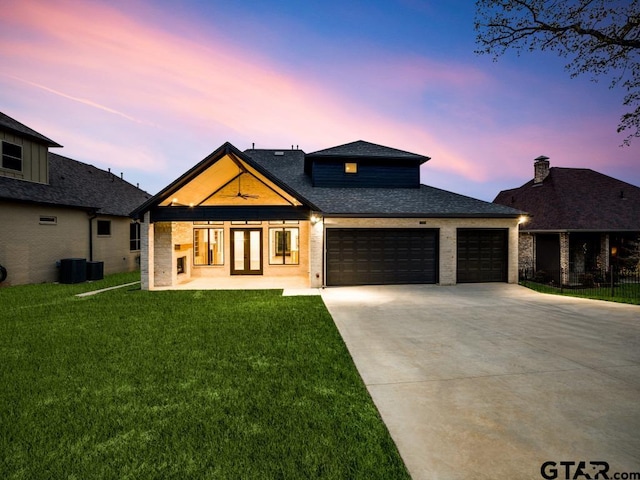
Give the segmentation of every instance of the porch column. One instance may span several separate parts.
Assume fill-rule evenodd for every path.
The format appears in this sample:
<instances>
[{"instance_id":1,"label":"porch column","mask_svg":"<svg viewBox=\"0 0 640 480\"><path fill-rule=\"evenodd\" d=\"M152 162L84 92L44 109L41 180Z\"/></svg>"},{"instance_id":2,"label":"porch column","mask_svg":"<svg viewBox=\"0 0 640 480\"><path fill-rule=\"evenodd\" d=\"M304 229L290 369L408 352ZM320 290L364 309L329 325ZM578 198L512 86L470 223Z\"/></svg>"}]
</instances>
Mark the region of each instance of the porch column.
<instances>
[{"instance_id":1,"label":"porch column","mask_svg":"<svg viewBox=\"0 0 640 480\"><path fill-rule=\"evenodd\" d=\"M600 236L600 252L598 258L598 266L605 271L609 271L610 247L610 238L608 233L602 233Z\"/></svg>"},{"instance_id":2,"label":"porch column","mask_svg":"<svg viewBox=\"0 0 640 480\"><path fill-rule=\"evenodd\" d=\"M319 288L326 284L325 277L324 260L324 221L319 214L313 215L317 220L309 221L309 285L313 288Z\"/></svg>"},{"instance_id":3,"label":"porch column","mask_svg":"<svg viewBox=\"0 0 640 480\"><path fill-rule=\"evenodd\" d=\"M561 273L560 278L561 284L565 285L569 283L569 272L570 250L569 245L570 245L568 232L563 232L565 233L560 233L560 263Z\"/></svg>"},{"instance_id":4,"label":"porch column","mask_svg":"<svg viewBox=\"0 0 640 480\"><path fill-rule=\"evenodd\" d=\"M143 290L149 290L153 289L154 265L154 238L153 225L150 220L150 212L145 213L143 223L140 224L140 236L141 246L140 259L141 289Z\"/></svg>"},{"instance_id":5,"label":"porch column","mask_svg":"<svg viewBox=\"0 0 640 480\"><path fill-rule=\"evenodd\" d=\"M159 222L154 224L154 275L153 283L156 287L173 285L174 269L174 261L172 235L172 224L169 222Z\"/></svg>"},{"instance_id":6,"label":"porch column","mask_svg":"<svg viewBox=\"0 0 640 480\"><path fill-rule=\"evenodd\" d=\"M508 233L508 283L518 283L519 271L519 227L517 223L515 225L509 228Z\"/></svg>"}]
</instances>

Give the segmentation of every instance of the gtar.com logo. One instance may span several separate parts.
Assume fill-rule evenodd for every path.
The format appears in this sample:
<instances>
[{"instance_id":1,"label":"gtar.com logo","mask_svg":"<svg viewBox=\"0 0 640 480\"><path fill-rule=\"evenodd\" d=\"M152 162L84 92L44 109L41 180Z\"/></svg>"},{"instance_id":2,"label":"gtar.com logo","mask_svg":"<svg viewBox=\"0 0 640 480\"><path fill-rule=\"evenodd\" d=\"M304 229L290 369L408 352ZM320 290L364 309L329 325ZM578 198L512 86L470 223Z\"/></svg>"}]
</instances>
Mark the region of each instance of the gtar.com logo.
<instances>
[{"instance_id":1,"label":"gtar.com logo","mask_svg":"<svg viewBox=\"0 0 640 480\"><path fill-rule=\"evenodd\" d=\"M546 480L600 480L640 480L640 472L620 472L610 473L610 467L608 462L602 461L558 461L546 461L541 465L540 472L541 476Z\"/></svg>"}]
</instances>

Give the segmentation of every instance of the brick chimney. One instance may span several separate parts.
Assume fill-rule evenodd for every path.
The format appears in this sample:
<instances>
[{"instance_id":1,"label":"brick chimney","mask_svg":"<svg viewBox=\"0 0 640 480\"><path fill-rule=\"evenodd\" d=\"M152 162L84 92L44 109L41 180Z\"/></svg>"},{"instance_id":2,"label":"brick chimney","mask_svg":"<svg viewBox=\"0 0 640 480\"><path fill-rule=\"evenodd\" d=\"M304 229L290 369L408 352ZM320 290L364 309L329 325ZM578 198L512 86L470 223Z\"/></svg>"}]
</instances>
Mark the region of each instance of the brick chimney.
<instances>
[{"instance_id":1,"label":"brick chimney","mask_svg":"<svg viewBox=\"0 0 640 480\"><path fill-rule=\"evenodd\" d=\"M550 162L548 157L541 155L534 160L534 184L541 184L548 175L549 173L549 168Z\"/></svg>"}]
</instances>

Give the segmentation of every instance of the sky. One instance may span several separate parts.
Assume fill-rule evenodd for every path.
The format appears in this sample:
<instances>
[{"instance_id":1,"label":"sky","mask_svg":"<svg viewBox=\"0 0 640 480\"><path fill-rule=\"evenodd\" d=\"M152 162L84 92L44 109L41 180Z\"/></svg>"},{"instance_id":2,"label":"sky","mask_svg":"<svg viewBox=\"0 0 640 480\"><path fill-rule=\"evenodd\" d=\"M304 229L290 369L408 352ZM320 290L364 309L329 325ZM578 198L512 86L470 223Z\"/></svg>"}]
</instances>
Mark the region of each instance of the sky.
<instances>
[{"instance_id":1,"label":"sky","mask_svg":"<svg viewBox=\"0 0 640 480\"><path fill-rule=\"evenodd\" d=\"M588 168L640 186L640 138L623 148L624 133L615 132L624 108L624 90L610 88L606 78L596 83L588 76L571 79L564 68L566 60L549 53L510 53L497 59L475 53L474 2L467 0L394 0L254 1L228 0L0 0L0 110L65 147L51 151L113 172L154 195L228 140L238 148L299 148L309 153L359 139L432 157L421 169L421 183L492 202L500 190L518 187L533 178L533 160L541 154L550 157L551 166Z\"/></svg>"}]
</instances>

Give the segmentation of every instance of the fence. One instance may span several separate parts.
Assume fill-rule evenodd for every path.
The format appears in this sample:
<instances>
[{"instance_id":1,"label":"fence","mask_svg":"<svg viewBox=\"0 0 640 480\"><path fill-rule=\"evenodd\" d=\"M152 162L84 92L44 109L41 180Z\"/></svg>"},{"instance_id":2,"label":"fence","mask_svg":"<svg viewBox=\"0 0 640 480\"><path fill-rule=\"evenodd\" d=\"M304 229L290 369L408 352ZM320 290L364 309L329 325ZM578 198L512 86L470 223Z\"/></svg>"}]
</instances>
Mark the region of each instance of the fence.
<instances>
[{"instance_id":1,"label":"fence","mask_svg":"<svg viewBox=\"0 0 640 480\"><path fill-rule=\"evenodd\" d=\"M531 282L544 285L561 293L606 299L618 298L623 299L635 299L636 303L640 303L640 269L620 269L613 265L607 270L595 270L579 272L560 270L553 271L549 270L545 271L529 269L520 269L520 281L524 283Z\"/></svg>"}]
</instances>

